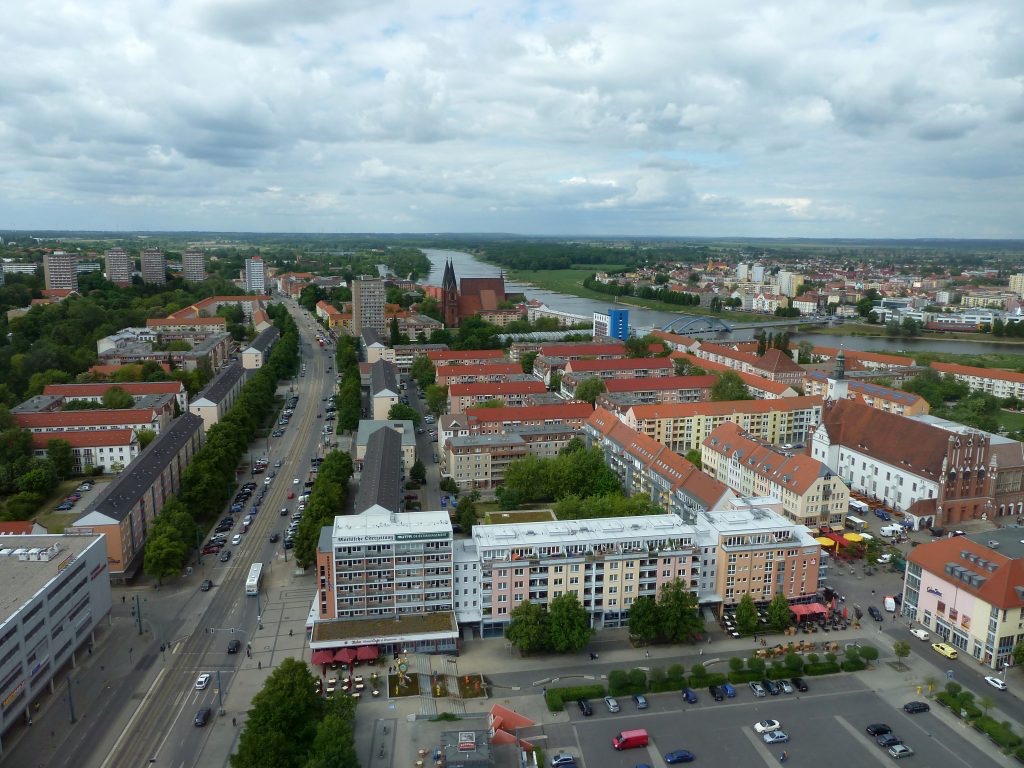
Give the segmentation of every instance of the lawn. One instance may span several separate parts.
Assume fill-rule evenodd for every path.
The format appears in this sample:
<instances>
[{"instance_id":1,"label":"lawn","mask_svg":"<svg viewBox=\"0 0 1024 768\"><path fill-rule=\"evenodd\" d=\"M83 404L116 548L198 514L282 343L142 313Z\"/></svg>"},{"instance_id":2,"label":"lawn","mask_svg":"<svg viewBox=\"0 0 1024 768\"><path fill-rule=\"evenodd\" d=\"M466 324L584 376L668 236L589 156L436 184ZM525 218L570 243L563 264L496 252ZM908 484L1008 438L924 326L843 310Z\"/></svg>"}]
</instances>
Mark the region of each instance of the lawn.
<instances>
[{"instance_id":1,"label":"lawn","mask_svg":"<svg viewBox=\"0 0 1024 768\"><path fill-rule=\"evenodd\" d=\"M1024 412L1016 411L1000 410L998 417L1000 426L1010 432L1014 432L1024 430Z\"/></svg>"},{"instance_id":2,"label":"lawn","mask_svg":"<svg viewBox=\"0 0 1024 768\"><path fill-rule=\"evenodd\" d=\"M85 478L80 476L60 482L53 494L43 504L38 513L33 517L52 534L62 533L66 527L71 525L84 512L84 507L81 503L71 510L58 512L54 509L65 498L74 491Z\"/></svg>"}]
</instances>

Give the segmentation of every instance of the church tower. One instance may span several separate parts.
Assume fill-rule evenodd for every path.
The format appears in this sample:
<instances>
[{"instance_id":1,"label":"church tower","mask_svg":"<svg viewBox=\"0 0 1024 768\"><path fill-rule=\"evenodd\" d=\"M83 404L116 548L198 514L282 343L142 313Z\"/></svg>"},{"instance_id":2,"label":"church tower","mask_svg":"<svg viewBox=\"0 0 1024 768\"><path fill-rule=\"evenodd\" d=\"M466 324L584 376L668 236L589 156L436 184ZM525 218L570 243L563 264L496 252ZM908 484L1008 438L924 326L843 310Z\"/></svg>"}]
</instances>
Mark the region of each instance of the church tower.
<instances>
[{"instance_id":1,"label":"church tower","mask_svg":"<svg viewBox=\"0 0 1024 768\"><path fill-rule=\"evenodd\" d=\"M449 259L446 263L441 286L441 313L443 321L446 327L450 328L458 326L459 322L458 301L458 290L453 265Z\"/></svg>"}]
</instances>

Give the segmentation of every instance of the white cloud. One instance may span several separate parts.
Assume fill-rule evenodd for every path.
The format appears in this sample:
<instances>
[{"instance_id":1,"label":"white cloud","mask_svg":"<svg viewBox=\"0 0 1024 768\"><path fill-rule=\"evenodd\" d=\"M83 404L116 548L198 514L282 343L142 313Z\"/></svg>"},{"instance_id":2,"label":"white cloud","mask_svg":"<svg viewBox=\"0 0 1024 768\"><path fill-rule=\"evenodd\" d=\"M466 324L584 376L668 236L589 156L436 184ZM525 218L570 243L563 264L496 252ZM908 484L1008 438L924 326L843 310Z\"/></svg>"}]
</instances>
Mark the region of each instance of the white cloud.
<instances>
[{"instance_id":1,"label":"white cloud","mask_svg":"<svg viewBox=\"0 0 1024 768\"><path fill-rule=\"evenodd\" d=\"M668 0L530 2L375 0L40 0L23 6L0 27L0 160L8 183L0 186L0 227L346 230L448 230L696 235L1023 236L1019 210L1024 168L1019 126L1024 122L1024 54L1019 44L1024 8L1018 0L865 0L857 5L814 0L767 5L737 0L682 5Z\"/></svg>"}]
</instances>

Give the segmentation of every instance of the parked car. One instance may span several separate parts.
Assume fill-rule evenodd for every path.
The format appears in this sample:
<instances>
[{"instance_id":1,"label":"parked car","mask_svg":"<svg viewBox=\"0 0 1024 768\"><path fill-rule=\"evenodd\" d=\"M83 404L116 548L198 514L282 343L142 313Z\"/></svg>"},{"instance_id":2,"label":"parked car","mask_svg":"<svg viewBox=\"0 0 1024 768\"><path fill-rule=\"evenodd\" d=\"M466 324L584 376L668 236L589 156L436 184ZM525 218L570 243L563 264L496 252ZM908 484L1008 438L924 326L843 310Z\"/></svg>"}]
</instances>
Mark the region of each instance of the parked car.
<instances>
[{"instance_id":1,"label":"parked car","mask_svg":"<svg viewBox=\"0 0 1024 768\"><path fill-rule=\"evenodd\" d=\"M891 733L879 736L876 740L876 742L880 747L887 748L903 742L900 739Z\"/></svg>"},{"instance_id":2,"label":"parked car","mask_svg":"<svg viewBox=\"0 0 1024 768\"><path fill-rule=\"evenodd\" d=\"M776 720L763 720L754 724L754 731L760 734L778 730L780 729L780 723Z\"/></svg>"},{"instance_id":3,"label":"parked car","mask_svg":"<svg viewBox=\"0 0 1024 768\"><path fill-rule=\"evenodd\" d=\"M763 734L762 737L763 741L767 744L785 743L789 741L789 736L783 731L777 729Z\"/></svg>"},{"instance_id":4,"label":"parked car","mask_svg":"<svg viewBox=\"0 0 1024 768\"><path fill-rule=\"evenodd\" d=\"M888 754L894 759L901 759L905 757L911 756L915 753L910 747L904 744L898 744L888 749Z\"/></svg>"},{"instance_id":5,"label":"parked car","mask_svg":"<svg viewBox=\"0 0 1024 768\"><path fill-rule=\"evenodd\" d=\"M758 682L752 681L749 684L749 685L755 697L765 697L767 694L764 688Z\"/></svg>"},{"instance_id":6,"label":"parked car","mask_svg":"<svg viewBox=\"0 0 1024 768\"><path fill-rule=\"evenodd\" d=\"M762 680L761 686L770 694L768 695L776 696L781 693L781 689L779 685L773 681L766 678Z\"/></svg>"},{"instance_id":7,"label":"parked car","mask_svg":"<svg viewBox=\"0 0 1024 768\"><path fill-rule=\"evenodd\" d=\"M797 691L802 692L808 692L808 687L802 678L796 677L791 680L792 684Z\"/></svg>"},{"instance_id":8,"label":"parked car","mask_svg":"<svg viewBox=\"0 0 1024 768\"><path fill-rule=\"evenodd\" d=\"M892 729L887 724L879 723L876 723L870 724L865 728L867 733L872 736L879 736L891 733Z\"/></svg>"},{"instance_id":9,"label":"parked car","mask_svg":"<svg viewBox=\"0 0 1024 768\"><path fill-rule=\"evenodd\" d=\"M687 703L693 704L698 702L698 698L696 692L692 689L688 687L684 687L681 692L682 696Z\"/></svg>"},{"instance_id":10,"label":"parked car","mask_svg":"<svg viewBox=\"0 0 1024 768\"><path fill-rule=\"evenodd\" d=\"M725 697L720 687L716 685L711 685L708 690L712 698L716 701L723 701Z\"/></svg>"},{"instance_id":11,"label":"parked car","mask_svg":"<svg viewBox=\"0 0 1024 768\"><path fill-rule=\"evenodd\" d=\"M983 679L991 686L1001 691L1007 691L1007 685L1001 678L992 676L987 676Z\"/></svg>"},{"instance_id":12,"label":"parked car","mask_svg":"<svg viewBox=\"0 0 1024 768\"><path fill-rule=\"evenodd\" d=\"M916 638L922 641L928 641L930 638L930 633L923 629L918 628L910 629L910 633Z\"/></svg>"},{"instance_id":13,"label":"parked car","mask_svg":"<svg viewBox=\"0 0 1024 768\"><path fill-rule=\"evenodd\" d=\"M645 696L641 694L635 694L632 698L638 710L642 710L647 709L649 705L647 700Z\"/></svg>"},{"instance_id":14,"label":"parked car","mask_svg":"<svg viewBox=\"0 0 1024 768\"><path fill-rule=\"evenodd\" d=\"M781 689L784 694L792 694L794 691L794 689L790 682L786 680L781 680L776 683Z\"/></svg>"},{"instance_id":15,"label":"parked car","mask_svg":"<svg viewBox=\"0 0 1024 768\"><path fill-rule=\"evenodd\" d=\"M583 715L588 717L593 714L593 709L590 703L585 699L578 699L577 704L580 710Z\"/></svg>"},{"instance_id":16,"label":"parked car","mask_svg":"<svg viewBox=\"0 0 1024 768\"><path fill-rule=\"evenodd\" d=\"M604 697L604 702L606 707L610 713L618 713L620 710L620 706L616 698L609 696Z\"/></svg>"},{"instance_id":17,"label":"parked car","mask_svg":"<svg viewBox=\"0 0 1024 768\"><path fill-rule=\"evenodd\" d=\"M868 606L868 612L872 619L878 622L884 621L882 614L877 607L873 606Z\"/></svg>"},{"instance_id":18,"label":"parked car","mask_svg":"<svg viewBox=\"0 0 1024 768\"><path fill-rule=\"evenodd\" d=\"M903 705L903 710L909 714L916 714L928 712L930 711L930 705L925 702L919 701L912 701Z\"/></svg>"},{"instance_id":19,"label":"parked car","mask_svg":"<svg viewBox=\"0 0 1024 768\"><path fill-rule=\"evenodd\" d=\"M675 750L664 755L664 759L667 764L687 763L694 761L695 755L690 751L680 749L682 750Z\"/></svg>"},{"instance_id":20,"label":"parked car","mask_svg":"<svg viewBox=\"0 0 1024 768\"><path fill-rule=\"evenodd\" d=\"M575 762L575 758L571 753L560 752L553 755L550 760L550 765L554 768L559 768Z\"/></svg>"}]
</instances>

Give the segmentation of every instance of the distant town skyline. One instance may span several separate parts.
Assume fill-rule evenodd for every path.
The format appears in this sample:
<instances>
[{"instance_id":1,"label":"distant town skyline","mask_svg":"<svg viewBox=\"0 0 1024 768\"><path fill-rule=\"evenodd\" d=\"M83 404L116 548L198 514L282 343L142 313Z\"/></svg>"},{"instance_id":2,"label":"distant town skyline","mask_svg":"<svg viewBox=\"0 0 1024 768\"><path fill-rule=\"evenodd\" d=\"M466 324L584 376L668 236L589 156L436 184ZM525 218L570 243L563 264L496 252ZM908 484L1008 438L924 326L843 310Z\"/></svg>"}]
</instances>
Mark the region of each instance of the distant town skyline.
<instances>
[{"instance_id":1,"label":"distant town skyline","mask_svg":"<svg viewBox=\"0 0 1024 768\"><path fill-rule=\"evenodd\" d=\"M0 228L28 230L283 232L506 232L526 235L865 238L1024 238L1024 60L1019 43L1024 7L1018 0L969 0L842 3L807 0L771 5L739 0L704 2L569 0L562 2L454 0L439 2L242 2L127 0L40 2L25 5L0 28L4 65L0 70Z\"/></svg>"}]
</instances>

